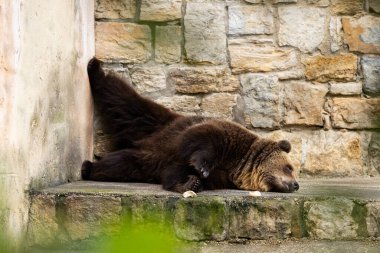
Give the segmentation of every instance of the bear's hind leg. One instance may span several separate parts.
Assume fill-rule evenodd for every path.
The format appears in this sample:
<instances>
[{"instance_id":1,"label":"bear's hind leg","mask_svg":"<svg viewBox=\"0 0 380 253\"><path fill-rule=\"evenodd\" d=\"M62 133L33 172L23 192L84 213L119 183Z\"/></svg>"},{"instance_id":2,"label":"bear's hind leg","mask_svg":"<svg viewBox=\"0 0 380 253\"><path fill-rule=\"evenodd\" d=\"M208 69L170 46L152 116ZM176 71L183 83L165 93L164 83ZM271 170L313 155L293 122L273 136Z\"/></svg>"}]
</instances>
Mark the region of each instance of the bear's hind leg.
<instances>
[{"instance_id":1,"label":"bear's hind leg","mask_svg":"<svg viewBox=\"0 0 380 253\"><path fill-rule=\"evenodd\" d=\"M83 162L81 172L83 180L104 181L115 182L126 182L139 181L143 180L143 176L141 172L141 167L138 163L138 160L134 151L132 150L121 150L114 152L110 153L105 156L100 160L96 162L85 161Z\"/></svg>"}]
</instances>

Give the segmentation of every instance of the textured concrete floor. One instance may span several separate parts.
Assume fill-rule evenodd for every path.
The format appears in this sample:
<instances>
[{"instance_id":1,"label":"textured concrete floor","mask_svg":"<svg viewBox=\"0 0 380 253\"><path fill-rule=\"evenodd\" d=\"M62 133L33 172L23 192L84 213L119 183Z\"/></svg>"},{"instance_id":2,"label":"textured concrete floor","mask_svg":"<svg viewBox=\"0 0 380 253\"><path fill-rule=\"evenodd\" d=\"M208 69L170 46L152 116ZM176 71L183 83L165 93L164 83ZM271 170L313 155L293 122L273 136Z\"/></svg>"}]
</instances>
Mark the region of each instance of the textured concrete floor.
<instances>
[{"instance_id":1,"label":"textured concrete floor","mask_svg":"<svg viewBox=\"0 0 380 253\"><path fill-rule=\"evenodd\" d=\"M300 184L300 190L294 193L289 194L279 193L262 193L262 197L266 198L277 197L307 197L322 196L326 197L331 196L342 196L350 198L356 198L370 200L380 200L380 177L375 177L371 178L355 178L333 179L305 179L299 180ZM78 181L76 182L70 183L42 190L42 192L49 193L57 193L62 194L69 193L94 194L141 195L168 196L181 196L177 193L169 192L162 189L161 185L138 183L116 183L85 181ZM212 191L204 191L198 194L201 195L238 196L247 196L249 192L238 190L214 190Z\"/></svg>"},{"instance_id":2,"label":"textured concrete floor","mask_svg":"<svg viewBox=\"0 0 380 253\"><path fill-rule=\"evenodd\" d=\"M224 242L220 243L214 242L206 242L194 244L177 252L179 253L251 253L255 252L264 253L340 253L380 253L380 241L372 241L368 240L360 241L319 241L303 239L304 240L262 240L250 241L246 243L230 243ZM90 253L95 251L60 250L56 251L46 250L34 250L28 253ZM128 252L127 248L125 252Z\"/></svg>"}]
</instances>

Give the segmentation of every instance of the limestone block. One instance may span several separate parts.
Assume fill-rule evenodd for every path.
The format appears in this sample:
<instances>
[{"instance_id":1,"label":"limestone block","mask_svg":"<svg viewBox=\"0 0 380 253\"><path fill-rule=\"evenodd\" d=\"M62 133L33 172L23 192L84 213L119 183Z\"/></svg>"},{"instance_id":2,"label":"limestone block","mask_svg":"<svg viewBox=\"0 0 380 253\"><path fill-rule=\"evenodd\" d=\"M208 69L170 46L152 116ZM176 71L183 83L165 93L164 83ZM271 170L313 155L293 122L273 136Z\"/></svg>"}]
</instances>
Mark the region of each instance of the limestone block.
<instances>
[{"instance_id":1,"label":"limestone block","mask_svg":"<svg viewBox=\"0 0 380 253\"><path fill-rule=\"evenodd\" d=\"M369 10L370 12L379 13L380 13L380 1L376 0L368 0L368 4Z\"/></svg>"},{"instance_id":2,"label":"limestone block","mask_svg":"<svg viewBox=\"0 0 380 253\"><path fill-rule=\"evenodd\" d=\"M215 2L211 3L187 3L186 8L186 13L184 17L185 37L185 48L187 60L190 62L199 63L218 64L222 64L226 62L226 34L225 7L223 3Z\"/></svg>"},{"instance_id":3,"label":"limestone block","mask_svg":"<svg viewBox=\"0 0 380 253\"><path fill-rule=\"evenodd\" d=\"M59 227L56 214L56 207L55 196L51 195L44 195L40 194L31 197L31 205L29 214L28 233L28 243L31 245L49 246L53 244L58 242L59 238Z\"/></svg>"},{"instance_id":4,"label":"limestone block","mask_svg":"<svg viewBox=\"0 0 380 253\"><path fill-rule=\"evenodd\" d=\"M376 132L374 132L371 137L371 139L368 148L369 157L370 175L379 175L380 173L380 133Z\"/></svg>"},{"instance_id":5,"label":"limestone block","mask_svg":"<svg viewBox=\"0 0 380 253\"><path fill-rule=\"evenodd\" d=\"M280 6L278 10L279 14L279 45L282 46L290 45L299 48L303 52L313 52L320 46L325 36L326 9L314 7L302 7L290 5L285 6Z\"/></svg>"},{"instance_id":6,"label":"limestone block","mask_svg":"<svg viewBox=\"0 0 380 253\"><path fill-rule=\"evenodd\" d=\"M307 3L313 5L317 6L318 7L326 7L330 5L330 0L306 0Z\"/></svg>"},{"instance_id":7,"label":"limestone block","mask_svg":"<svg viewBox=\"0 0 380 253\"><path fill-rule=\"evenodd\" d=\"M160 21L158 22L176 20L181 18L182 16L181 14L182 0L141 0L141 7L140 20L147 21Z\"/></svg>"},{"instance_id":8,"label":"limestone block","mask_svg":"<svg viewBox=\"0 0 380 253\"><path fill-rule=\"evenodd\" d=\"M168 72L168 82L176 87L176 91L180 93L185 93L194 94L198 93L221 92L230 92L235 91L239 89L239 81L237 77L230 74L228 69L224 67L201 67L179 66L172 66Z\"/></svg>"},{"instance_id":9,"label":"limestone block","mask_svg":"<svg viewBox=\"0 0 380 253\"><path fill-rule=\"evenodd\" d=\"M345 131L347 132L330 130L330 131L321 130L315 131L295 131L291 132L280 130L272 132L265 136L278 141L284 139L289 140L292 146L292 149L289 155L297 174L300 173L300 176L314 176L337 177L350 177L367 175L369 171L366 165L367 149L370 138L370 134L364 133Z\"/></svg>"},{"instance_id":10,"label":"limestone block","mask_svg":"<svg viewBox=\"0 0 380 253\"><path fill-rule=\"evenodd\" d=\"M323 109L325 101L325 95L327 94L328 90L327 86L323 85L314 85L310 83L302 81L293 81L285 85L284 89L285 93L284 101L285 117L285 124L290 125L296 124L297 125L316 125L321 126L323 125L322 116Z\"/></svg>"},{"instance_id":11,"label":"limestone block","mask_svg":"<svg viewBox=\"0 0 380 253\"><path fill-rule=\"evenodd\" d=\"M364 4L363 0L331 0L331 9L333 14L338 15L354 15L364 10Z\"/></svg>"},{"instance_id":12,"label":"limestone block","mask_svg":"<svg viewBox=\"0 0 380 253\"><path fill-rule=\"evenodd\" d=\"M274 30L273 15L273 11L271 7L260 5L237 5L235 6L230 6L228 10L229 14L229 34L235 35L238 34L273 34Z\"/></svg>"},{"instance_id":13,"label":"limestone block","mask_svg":"<svg viewBox=\"0 0 380 253\"><path fill-rule=\"evenodd\" d=\"M95 9L95 18L100 19L98 18L119 19L132 19L135 17L136 9L136 0L96 0L95 3L96 4Z\"/></svg>"},{"instance_id":14,"label":"limestone block","mask_svg":"<svg viewBox=\"0 0 380 253\"><path fill-rule=\"evenodd\" d=\"M168 97L161 97L155 101L160 104L176 112L189 116L195 116L199 111L200 113L200 106L201 100L200 98L195 96L179 95L174 95L176 96Z\"/></svg>"},{"instance_id":15,"label":"limestone block","mask_svg":"<svg viewBox=\"0 0 380 253\"><path fill-rule=\"evenodd\" d=\"M120 228L121 214L122 209L120 197L88 196L89 195L82 196L70 195L64 200L64 204L67 211L66 214L66 218L64 222L64 226L72 240L80 240L103 235L112 235L118 232Z\"/></svg>"},{"instance_id":16,"label":"limestone block","mask_svg":"<svg viewBox=\"0 0 380 253\"><path fill-rule=\"evenodd\" d=\"M333 127L339 128L356 129L363 129L380 128L380 99L349 98L340 98L332 98L329 102L330 111L332 122Z\"/></svg>"},{"instance_id":17,"label":"limestone block","mask_svg":"<svg viewBox=\"0 0 380 253\"><path fill-rule=\"evenodd\" d=\"M149 26L129 23L109 22L96 22L96 55L99 59L107 61L117 60L122 62L131 63L138 63L145 62L150 59L152 53L151 40L151 34Z\"/></svg>"},{"instance_id":18,"label":"limestone block","mask_svg":"<svg viewBox=\"0 0 380 253\"><path fill-rule=\"evenodd\" d=\"M243 38L229 39L228 43L229 45L229 51L231 62L231 66L234 73L256 72L260 72L281 71L287 70L297 66L298 64L297 54L296 54L295 50L286 48L277 48L270 44L255 44L251 39Z\"/></svg>"},{"instance_id":19,"label":"limestone block","mask_svg":"<svg viewBox=\"0 0 380 253\"><path fill-rule=\"evenodd\" d=\"M380 57L363 56L361 61L363 74L364 78L364 90L366 93L370 93L372 94L376 93L380 93Z\"/></svg>"},{"instance_id":20,"label":"limestone block","mask_svg":"<svg viewBox=\"0 0 380 253\"><path fill-rule=\"evenodd\" d=\"M267 200L255 201L251 200L246 202L236 201L232 200L229 204L229 237L232 238L266 239L273 238L279 239L280 238L288 238L291 234L291 226L293 205L292 201L288 200L276 201L278 200Z\"/></svg>"},{"instance_id":21,"label":"limestone block","mask_svg":"<svg viewBox=\"0 0 380 253\"><path fill-rule=\"evenodd\" d=\"M368 232L368 235L372 237L380 237L380 202L371 202L366 205L367 211L366 223Z\"/></svg>"},{"instance_id":22,"label":"limestone block","mask_svg":"<svg viewBox=\"0 0 380 253\"><path fill-rule=\"evenodd\" d=\"M333 82L335 83L330 83L330 89L329 93L331 94L338 95L360 95L362 92L362 83L358 82L338 83L337 83Z\"/></svg>"},{"instance_id":23,"label":"limestone block","mask_svg":"<svg viewBox=\"0 0 380 253\"><path fill-rule=\"evenodd\" d=\"M344 33L344 41L349 45L349 50L357 52L366 53L380 54L380 30L374 27L380 27L380 17L370 16L362 16L360 17L343 17L342 22Z\"/></svg>"},{"instance_id":24,"label":"limestone block","mask_svg":"<svg viewBox=\"0 0 380 253\"><path fill-rule=\"evenodd\" d=\"M266 128L274 128L279 127L281 122L280 99L280 85L277 77L273 75L257 74L247 74L241 76L241 82L243 94L243 98L245 102L246 108L246 112L250 118L250 122L253 127Z\"/></svg>"},{"instance_id":25,"label":"limestone block","mask_svg":"<svg viewBox=\"0 0 380 253\"><path fill-rule=\"evenodd\" d=\"M319 82L326 82L334 80L337 81L353 81L356 79L357 69L357 56L353 54L338 54L329 56L319 55L308 57L303 58L302 61L305 67L305 73L307 80L311 80Z\"/></svg>"},{"instance_id":26,"label":"limestone block","mask_svg":"<svg viewBox=\"0 0 380 253\"><path fill-rule=\"evenodd\" d=\"M155 62L170 64L179 62L181 58L181 43L182 39L181 28L180 26L156 26L155 51Z\"/></svg>"},{"instance_id":27,"label":"limestone block","mask_svg":"<svg viewBox=\"0 0 380 253\"><path fill-rule=\"evenodd\" d=\"M332 240L337 239L355 239L357 236L356 231L358 226L351 216L354 207L354 203L350 200L346 199L330 199L332 200L314 201L306 201L304 205L306 214L306 218L305 220L309 235L311 238L320 239L328 239Z\"/></svg>"},{"instance_id":28,"label":"limestone block","mask_svg":"<svg viewBox=\"0 0 380 253\"><path fill-rule=\"evenodd\" d=\"M201 108L203 112L202 115L206 117L212 117L233 120L234 118L234 113L236 108L239 107L240 99L240 95L225 93L216 93L205 96L202 100Z\"/></svg>"},{"instance_id":29,"label":"limestone block","mask_svg":"<svg viewBox=\"0 0 380 253\"><path fill-rule=\"evenodd\" d=\"M227 206L223 199L218 197L208 198L197 197L197 198L180 199L176 204L174 219L174 228L177 236L182 239L195 241L204 240L223 240L226 238L228 226L227 222Z\"/></svg>"},{"instance_id":30,"label":"limestone block","mask_svg":"<svg viewBox=\"0 0 380 253\"><path fill-rule=\"evenodd\" d=\"M147 93L160 91L166 89L166 75L164 70L162 66L156 65L145 65L136 67L131 70L131 77L132 81L136 88L139 93Z\"/></svg>"},{"instance_id":31,"label":"limestone block","mask_svg":"<svg viewBox=\"0 0 380 253\"><path fill-rule=\"evenodd\" d=\"M343 40L341 35L342 27L341 18L339 17L331 17L330 22L329 28L331 40L331 51L334 52L338 51L342 45Z\"/></svg>"}]
</instances>

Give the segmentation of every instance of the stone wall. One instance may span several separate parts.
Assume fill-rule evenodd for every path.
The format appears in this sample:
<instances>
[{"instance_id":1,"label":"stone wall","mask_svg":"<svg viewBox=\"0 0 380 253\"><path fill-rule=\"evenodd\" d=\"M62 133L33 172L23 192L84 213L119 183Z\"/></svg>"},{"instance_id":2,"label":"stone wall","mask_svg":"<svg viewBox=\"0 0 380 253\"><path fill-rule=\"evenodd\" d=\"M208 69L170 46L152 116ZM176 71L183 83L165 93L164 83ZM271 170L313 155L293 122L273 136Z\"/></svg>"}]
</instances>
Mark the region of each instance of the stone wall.
<instances>
[{"instance_id":1,"label":"stone wall","mask_svg":"<svg viewBox=\"0 0 380 253\"><path fill-rule=\"evenodd\" d=\"M380 15L379 1L369 0L243 0L96 0L96 55L105 62L105 66L132 81L138 91L177 111L190 115L211 116L234 120L266 136L289 139L293 145L292 158L299 169L300 176L326 176L331 177L379 175L380 169L379 149L380 107Z\"/></svg>"},{"instance_id":2,"label":"stone wall","mask_svg":"<svg viewBox=\"0 0 380 253\"><path fill-rule=\"evenodd\" d=\"M29 190L63 183L80 178L80 166L83 159L92 157L92 110L90 90L87 79L86 66L88 61L94 54L94 9L92 0L10 0L0 0L0 133L0 251L7 252L6 246L15 245L21 240L26 228L29 206ZM5 246L1 242L5 238L6 242ZM15 252L14 248L8 252Z\"/></svg>"}]
</instances>

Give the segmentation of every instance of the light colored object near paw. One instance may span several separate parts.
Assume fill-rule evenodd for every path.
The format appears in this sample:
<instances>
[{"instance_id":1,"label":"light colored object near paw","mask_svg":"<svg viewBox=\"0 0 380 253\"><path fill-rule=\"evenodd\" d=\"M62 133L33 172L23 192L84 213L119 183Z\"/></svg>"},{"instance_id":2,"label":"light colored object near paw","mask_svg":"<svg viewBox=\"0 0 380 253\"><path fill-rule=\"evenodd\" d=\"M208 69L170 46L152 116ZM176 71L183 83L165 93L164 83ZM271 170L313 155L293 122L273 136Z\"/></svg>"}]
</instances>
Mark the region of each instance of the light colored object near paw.
<instances>
[{"instance_id":1,"label":"light colored object near paw","mask_svg":"<svg viewBox=\"0 0 380 253\"><path fill-rule=\"evenodd\" d=\"M250 191L249 194L249 196L257 197L262 196L261 192L259 191Z\"/></svg>"},{"instance_id":2,"label":"light colored object near paw","mask_svg":"<svg viewBox=\"0 0 380 253\"><path fill-rule=\"evenodd\" d=\"M197 194L193 191L187 191L183 193L183 197L186 198L192 198L197 196Z\"/></svg>"}]
</instances>

